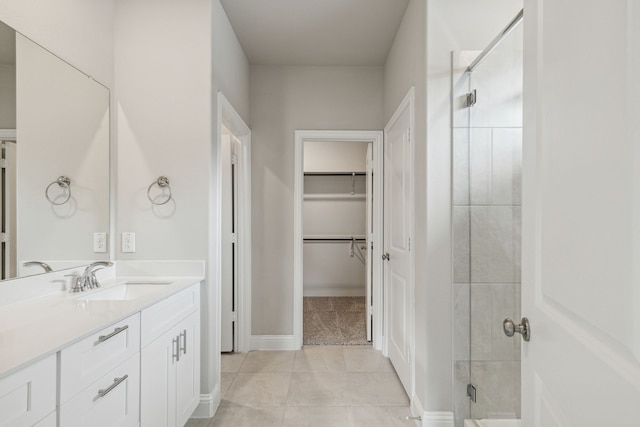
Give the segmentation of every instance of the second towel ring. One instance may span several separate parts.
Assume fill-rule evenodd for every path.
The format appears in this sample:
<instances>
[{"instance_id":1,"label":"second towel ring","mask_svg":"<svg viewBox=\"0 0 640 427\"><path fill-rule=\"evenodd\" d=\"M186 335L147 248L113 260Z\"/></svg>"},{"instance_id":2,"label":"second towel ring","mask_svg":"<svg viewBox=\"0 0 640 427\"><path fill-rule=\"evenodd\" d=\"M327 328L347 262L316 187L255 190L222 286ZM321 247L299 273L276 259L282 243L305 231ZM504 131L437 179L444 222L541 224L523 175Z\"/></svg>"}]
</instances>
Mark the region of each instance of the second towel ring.
<instances>
[{"instance_id":1,"label":"second towel ring","mask_svg":"<svg viewBox=\"0 0 640 427\"><path fill-rule=\"evenodd\" d=\"M150 202L155 205L163 205L169 202L172 198L171 188L170 187L168 178L164 176L160 176L156 181L152 182L147 191L147 196ZM165 201L158 202L152 199L150 192L154 185L156 185L161 188L164 189L164 188L168 189L168 194Z\"/></svg>"},{"instance_id":2,"label":"second towel ring","mask_svg":"<svg viewBox=\"0 0 640 427\"><path fill-rule=\"evenodd\" d=\"M71 196L71 191L70 187L71 181L69 177L63 176L59 176L56 181L52 182L47 186L45 191L45 195L48 201L53 205L57 206L62 205L66 203L70 200ZM58 184L58 186L66 190L67 195L65 199L61 202L56 203L49 195L49 190L54 184Z\"/></svg>"}]
</instances>

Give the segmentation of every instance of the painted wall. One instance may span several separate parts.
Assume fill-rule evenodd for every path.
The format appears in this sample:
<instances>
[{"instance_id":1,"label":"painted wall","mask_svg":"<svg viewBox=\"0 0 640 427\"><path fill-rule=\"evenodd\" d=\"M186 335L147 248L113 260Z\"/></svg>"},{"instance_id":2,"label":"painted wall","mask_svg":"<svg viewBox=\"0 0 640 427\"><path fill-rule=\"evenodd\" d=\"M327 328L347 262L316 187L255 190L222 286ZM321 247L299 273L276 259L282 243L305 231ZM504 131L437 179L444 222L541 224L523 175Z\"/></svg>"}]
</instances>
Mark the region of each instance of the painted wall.
<instances>
[{"instance_id":1,"label":"painted wall","mask_svg":"<svg viewBox=\"0 0 640 427\"><path fill-rule=\"evenodd\" d=\"M115 83L116 101L113 109L117 122L117 172L116 260L209 260L209 234L212 136L212 10L210 0L195 0L185 4L168 0L123 0L116 3L115 16ZM208 271L202 291L202 393L210 393L217 383L218 357L213 354L218 340L215 323L218 299ZM170 203L156 207L147 199L147 189L161 174L169 178L172 197ZM136 253L121 253L120 232L136 232Z\"/></svg>"},{"instance_id":2,"label":"painted wall","mask_svg":"<svg viewBox=\"0 0 640 427\"><path fill-rule=\"evenodd\" d=\"M293 331L293 198L294 176L294 130L378 130L383 128L383 67L364 67L268 66L256 65L251 67L250 80L250 102L252 137L253 246L252 335L291 335Z\"/></svg>"},{"instance_id":3,"label":"painted wall","mask_svg":"<svg viewBox=\"0 0 640 427\"><path fill-rule=\"evenodd\" d=\"M400 103L411 87L415 85L415 127L412 131L414 146L413 166L415 183L414 193L415 243L414 247L416 263L416 269L414 273L415 285L415 340L416 346L414 350L416 370L415 379L415 389L419 400L425 405L424 390L429 381L437 381L438 376L447 376L447 372L431 371L432 360L427 367L427 339L427 322L435 322L442 331L447 331L448 316L430 317L432 307L428 307L429 290L433 288L432 280L427 281L427 271L425 266L428 261L427 244L426 198L427 194L426 181L427 166L426 121L426 2L422 0L411 0L408 6L385 65L384 100L385 122L389 120ZM438 346L446 349L448 345L448 336L440 332ZM433 309L437 309L437 304L446 304L446 300L435 303Z\"/></svg>"},{"instance_id":4,"label":"painted wall","mask_svg":"<svg viewBox=\"0 0 640 427\"><path fill-rule=\"evenodd\" d=\"M427 0L427 102L426 167L426 229L428 244L426 250L427 258L422 275L428 274L427 288L416 300L426 309L424 318L416 317L416 325L426 325L423 331L417 330L416 367L418 373L416 392L427 411L453 411L452 334L453 326L451 320L453 316L452 285L451 234L451 151L452 147L451 114L451 52L455 50L482 50L515 15L522 8L522 1L500 0L489 0L481 2L470 0Z\"/></svg>"}]
</instances>

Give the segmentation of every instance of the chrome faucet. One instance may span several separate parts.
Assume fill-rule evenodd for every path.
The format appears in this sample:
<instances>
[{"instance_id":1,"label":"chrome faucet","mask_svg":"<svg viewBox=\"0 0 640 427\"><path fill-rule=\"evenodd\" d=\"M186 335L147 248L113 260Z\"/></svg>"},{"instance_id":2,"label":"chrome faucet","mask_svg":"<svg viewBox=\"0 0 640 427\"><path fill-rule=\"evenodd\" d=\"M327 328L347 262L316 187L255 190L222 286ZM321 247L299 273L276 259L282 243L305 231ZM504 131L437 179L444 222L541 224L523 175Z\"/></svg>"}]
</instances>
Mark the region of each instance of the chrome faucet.
<instances>
[{"instance_id":1,"label":"chrome faucet","mask_svg":"<svg viewBox=\"0 0 640 427\"><path fill-rule=\"evenodd\" d=\"M109 261L97 261L88 265L81 276L75 276L73 285L70 290L70 292L80 292L89 289L99 288L101 286L96 277L95 272L100 269L106 267L111 266L114 264Z\"/></svg>"},{"instance_id":2,"label":"chrome faucet","mask_svg":"<svg viewBox=\"0 0 640 427\"><path fill-rule=\"evenodd\" d=\"M43 268L45 272L50 272L54 271L52 269L47 263L38 261L27 261L29 262L24 262L23 265L24 267L35 266L39 266Z\"/></svg>"}]
</instances>

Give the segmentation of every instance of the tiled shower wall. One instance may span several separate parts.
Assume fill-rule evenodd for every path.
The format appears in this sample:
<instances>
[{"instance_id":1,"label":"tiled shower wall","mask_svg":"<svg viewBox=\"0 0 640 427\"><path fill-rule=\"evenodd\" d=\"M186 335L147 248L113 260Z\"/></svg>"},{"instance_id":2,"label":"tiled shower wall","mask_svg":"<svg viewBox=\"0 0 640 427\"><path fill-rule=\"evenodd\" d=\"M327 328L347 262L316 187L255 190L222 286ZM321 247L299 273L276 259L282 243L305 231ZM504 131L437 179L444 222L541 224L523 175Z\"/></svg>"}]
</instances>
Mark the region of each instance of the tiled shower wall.
<instances>
[{"instance_id":1,"label":"tiled shower wall","mask_svg":"<svg viewBox=\"0 0 640 427\"><path fill-rule=\"evenodd\" d=\"M507 316L518 322L520 317L521 172L522 144L522 56L517 52L497 51L469 77L468 89L476 89L478 100L476 105L457 112L454 116L453 142L454 146L454 293L455 327L456 427L462 426L464 418L520 418L520 338L507 338L502 331L502 322ZM477 388L477 400L474 404L467 396L466 389L469 382Z\"/></svg>"}]
</instances>

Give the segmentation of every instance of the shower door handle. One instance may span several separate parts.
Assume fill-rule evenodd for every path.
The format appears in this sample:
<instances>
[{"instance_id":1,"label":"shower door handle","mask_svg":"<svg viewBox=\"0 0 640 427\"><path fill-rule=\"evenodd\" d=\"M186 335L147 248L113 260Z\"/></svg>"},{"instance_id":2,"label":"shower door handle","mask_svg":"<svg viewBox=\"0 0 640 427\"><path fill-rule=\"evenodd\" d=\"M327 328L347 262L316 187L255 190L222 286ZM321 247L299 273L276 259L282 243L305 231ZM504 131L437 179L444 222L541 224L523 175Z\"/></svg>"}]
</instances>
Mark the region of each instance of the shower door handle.
<instances>
[{"instance_id":1,"label":"shower door handle","mask_svg":"<svg viewBox=\"0 0 640 427\"><path fill-rule=\"evenodd\" d=\"M515 333L520 333L524 341L530 341L530 327L528 319L525 317L523 317L518 325L514 324L513 320L507 317L503 322L503 330L506 336L513 337Z\"/></svg>"}]
</instances>

